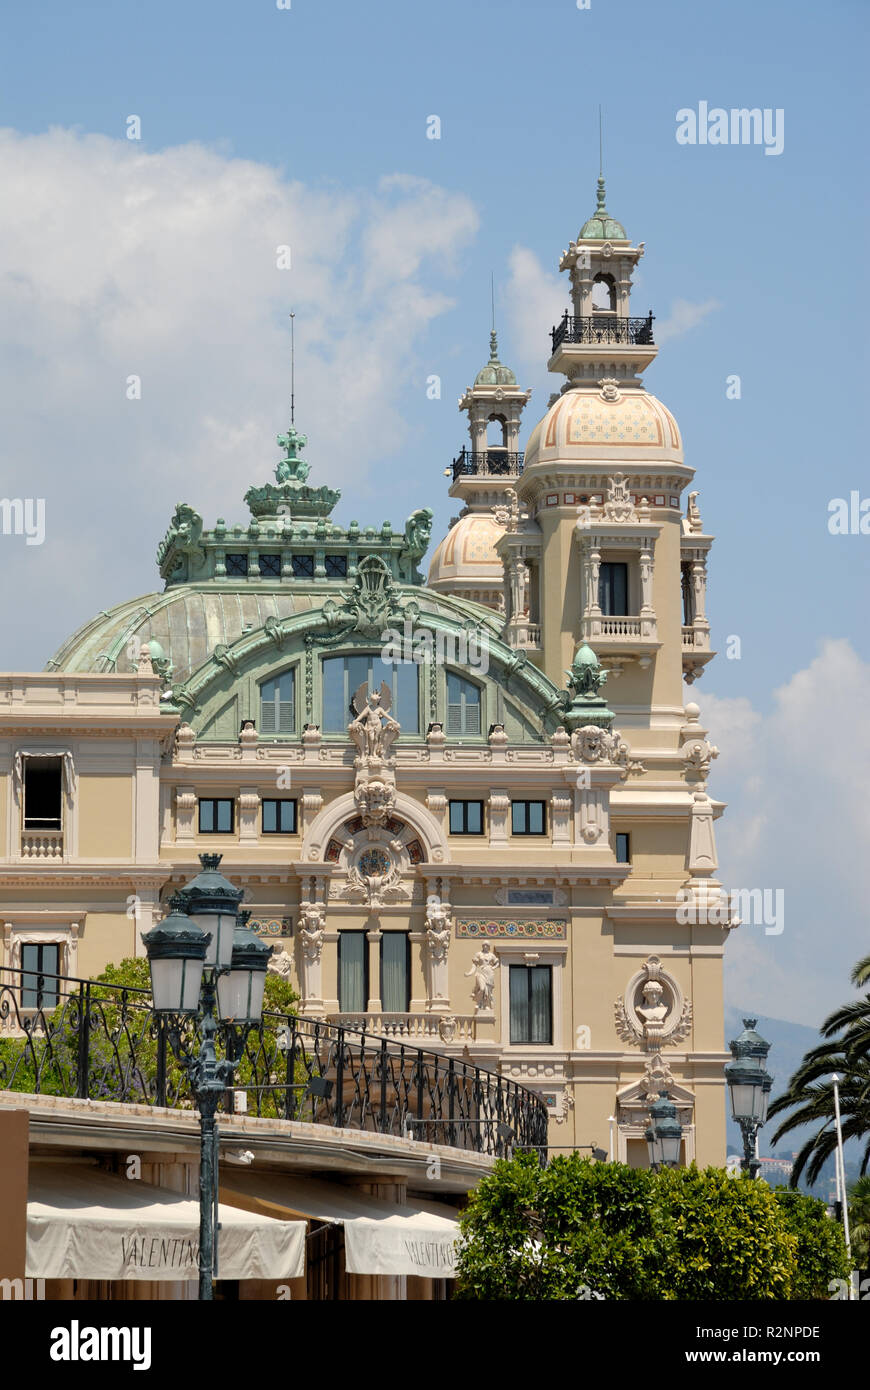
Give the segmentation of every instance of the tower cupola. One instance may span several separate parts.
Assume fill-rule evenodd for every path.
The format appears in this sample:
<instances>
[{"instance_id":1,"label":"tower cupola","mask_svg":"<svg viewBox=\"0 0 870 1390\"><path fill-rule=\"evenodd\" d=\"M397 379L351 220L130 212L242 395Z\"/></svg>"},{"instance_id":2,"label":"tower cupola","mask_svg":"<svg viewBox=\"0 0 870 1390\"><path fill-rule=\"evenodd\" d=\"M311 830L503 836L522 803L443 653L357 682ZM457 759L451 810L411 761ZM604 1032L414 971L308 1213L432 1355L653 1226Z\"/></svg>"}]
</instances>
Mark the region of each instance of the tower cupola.
<instances>
[{"instance_id":1,"label":"tower cupola","mask_svg":"<svg viewBox=\"0 0 870 1390\"><path fill-rule=\"evenodd\" d=\"M518 444L522 412L533 393L518 386L515 373L499 359L496 327L492 324L489 359L459 400L459 409L467 414L470 446L462 449L445 472L451 478L450 496L461 499L465 506L432 556L428 582L431 587L498 608L503 607L503 571L495 546L505 530L496 518L515 502L514 489L522 472L523 456Z\"/></svg>"},{"instance_id":2,"label":"tower cupola","mask_svg":"<svg viewBox=\"0 0 870 1390\"><path fill-rule=\"evenodd\" d=\"M596 210L560 258L560 270L570 272L571 307L552 331L552 351L547 370L566 375L570 384L594 383L603 378L626 384L638 384L639 375L654 359L657 352L653 339L653 316L651 311L644 317L632 316L630 301L633 272L644 253L644 243L633 246L623 227L607 212L604 177L599 175Z\"/></svg>"}]
</instances>

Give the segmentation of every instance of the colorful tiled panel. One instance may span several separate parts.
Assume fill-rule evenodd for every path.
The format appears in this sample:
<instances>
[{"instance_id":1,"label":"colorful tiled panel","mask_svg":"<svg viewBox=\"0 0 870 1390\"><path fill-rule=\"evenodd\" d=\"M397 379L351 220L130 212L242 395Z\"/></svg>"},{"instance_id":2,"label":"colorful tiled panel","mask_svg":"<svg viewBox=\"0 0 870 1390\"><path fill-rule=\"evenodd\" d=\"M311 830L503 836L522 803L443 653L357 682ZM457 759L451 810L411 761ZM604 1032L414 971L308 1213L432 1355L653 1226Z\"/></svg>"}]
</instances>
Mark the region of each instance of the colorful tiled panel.
<instances>
[{"instance_id":1,"label":"colorful tiled panel","mask_svg":"<svg viewBox=\"0 0 870 1390\"><path fill-rule=\"evenodd\" d=\"M456 937L475 939L486 938L545 939L565 939L567 935L567 919L532 920L520 919L467 919L456 922Z\"/></svg>"},{"instance_id":2,"label":"colorful tiled panel","mask_svg":"<svg viewBox=\"0 0 870 1390\"><path fill-rule=\"evenodd\" d=\"M270 918L255 918L251 917L247 925L257 934L264 937L287 937L292 935L292 917Z\"/></svg>"}]
</instances>

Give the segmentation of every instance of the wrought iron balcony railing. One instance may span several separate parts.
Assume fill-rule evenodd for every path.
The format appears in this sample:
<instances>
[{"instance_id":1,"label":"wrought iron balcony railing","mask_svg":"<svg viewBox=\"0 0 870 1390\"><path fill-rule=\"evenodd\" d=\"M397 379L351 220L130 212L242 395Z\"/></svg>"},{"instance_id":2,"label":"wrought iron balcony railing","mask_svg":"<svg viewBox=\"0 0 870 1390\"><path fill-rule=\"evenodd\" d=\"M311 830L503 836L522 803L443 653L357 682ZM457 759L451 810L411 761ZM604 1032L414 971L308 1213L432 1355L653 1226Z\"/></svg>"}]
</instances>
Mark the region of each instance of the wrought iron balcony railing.
<instances>
[{"instance_id":1,"label":"wrought iron balcony railing","mask_svg":"<svg viewBox=\"0 0 870 1390\"><path fill-rule=\"evenodd\" d=\"M518 475L522 472L524 456L523 452L513 452L496 448L480 452L472 452L464 448L453 461L452 467L454 483L461 476L473 475L496 476L509 476Z\"/></svg>"},{"instance_id":2,"label":"wrought iron balcony railing","mask_svg":"<svg viewBox=\"0 0 870 1390\"><path fill-rule=\"evenodd\" d=\"M565 314L560 324L554 327L551 332L553 353L562 343L591 344L618 344L642 346L654 346L652 325L654 318L651 310L647 317L621 317L607 313L581 317Z\"/></svg>"},{"instance_id":3,"label":"wrought iron balcony railing","mask_svg":"<svg viewBox=\"0 0 870 1390\"><path fill-rule=\"evenodd\" d=\"M518 1084L466 1061L422 1049L412 1044L289 1014L264 1013L261 1028L249 1035L238 1065L233 1091L246 1093L248 1114L400 1136L412 1131L415 1139L502 1157L511 1145L546 1151L548 1115L544 1099ZM88 980L7 969L0 987L0 1090L190 1109L194 1106L186 1072L175 1060L166 1023L153 1012L149 992ZM178 1029L182 1036L193 1034L194 1022L180 1019ZM36 1007L22 1009L22 996ZM232 1092L228 1092L226 1109L232 1110Z\"/></svg>"}]
</instances>

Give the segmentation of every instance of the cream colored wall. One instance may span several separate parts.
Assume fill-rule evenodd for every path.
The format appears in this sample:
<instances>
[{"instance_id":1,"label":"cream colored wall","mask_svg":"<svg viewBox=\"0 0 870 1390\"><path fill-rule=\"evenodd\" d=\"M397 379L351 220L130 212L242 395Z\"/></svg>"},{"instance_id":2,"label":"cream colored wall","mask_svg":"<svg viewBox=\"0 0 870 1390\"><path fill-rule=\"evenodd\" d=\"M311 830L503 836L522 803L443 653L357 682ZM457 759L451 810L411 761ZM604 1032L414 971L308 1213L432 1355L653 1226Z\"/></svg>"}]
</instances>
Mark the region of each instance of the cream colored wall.
<instances>
[{"instance_id":1,"label":"cream colored wall","mask_svg":"<svg viewBox=\"0 0 870 1390\"><path fill-rule=\"evenodd\" d=\"M79 940L78 955L78 973L81 978L92 978L101 972L109 962L117 964L123 959L136 956L135 932L144 928L142 923L137 927L136 922L126 915L126 906L120 909L109 907L105 910L89 911Z\"/></svg>"},{"instance_id":2,"label":"cream colored wall","mask_svg":"<svg viewBox=\"0 0 870 1390\"><path fill-rule=\"evenodd\" d=\"M132 851L132 823L133 789L131 773L82 774L78 779L79 855L85 858L130 858Z\"/></svg>"}]
</instances>

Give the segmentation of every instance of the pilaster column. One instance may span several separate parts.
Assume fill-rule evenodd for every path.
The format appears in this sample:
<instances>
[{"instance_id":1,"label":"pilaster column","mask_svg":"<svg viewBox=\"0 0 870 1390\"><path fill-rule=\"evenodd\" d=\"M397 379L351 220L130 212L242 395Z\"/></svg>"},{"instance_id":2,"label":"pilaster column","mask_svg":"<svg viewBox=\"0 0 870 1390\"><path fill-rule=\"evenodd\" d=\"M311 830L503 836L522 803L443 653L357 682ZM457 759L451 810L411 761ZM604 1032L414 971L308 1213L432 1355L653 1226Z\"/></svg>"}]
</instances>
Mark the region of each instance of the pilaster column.
<instances>
[{"instance_id":1,"label":"pilaster column","mask_svg":"<svg viewBox=\"0 0 870 1390\"><path fill-rule=\"evenodd\" d=\"M368 958L369 996L367 1004L367 1013L382 1013L382 1002L380 996L380 943L383 935L379 928L366 932L369 954Z\"/></svg>"},{"instance_id":2,"label":"pilaster column","mask_svg":"<svg viewBox=\"0 0 870 1390\"><path fill-rule=\"evenodd\" d=\"M706 624L706 586L707 580L706 559L695 559L692 564L692 579L694 599L694 614L696 622Z\"/></svg>"},{"instance_id":3,"label":"pilaster column","mask_svg":"<svg viewBox=\"0 0 870 1390\"><path fill-rule=\"evenodd\" d=\"M641 614L651 614L653 610L652 600L653 590L653 561L651 543L646 539L642 544L640 553L639 568L641 587Z\"/></svg>"},{"instance_id":4,"label":"pilaster column","mask_svg":"<svg viewBox=\"0 0 870 1390\"><path fill-rule=\"evenodd\" d=\"M240 843L251 843L257 841L259 828L260 797L257 787L242 787L238 796L239 819L239 833Z\"/></svg>"},{"instance_id":5,"label":"pilaster column","mask_svg":"<svg viewBox=\"0 0 870 1390\"><path fill-rule=\"evenodd\" d=\"M493 788L490 793L489 800L489 814L490 846L509 844L508 824L511 802L507 789Z\"/></svg>"},{"instance_id":6,"label":"pilaster column","mask_svg":"<svg viewBox=\"0 0 870 1390\"><path fill-rule=\"evenodd\" d=\"M601 561L600 552L594 545L589 547L584 562L584 570L586 578L586 589L583 616L601 616L601 611L599 600L599 587L600 565Z\"/></svg>"},{"instance_id":7,"label":"pilaster column","mask_svg":"<svg viewBox=\"0 0 870 1390\"><path fill-rule=\"evenodd\" d=\"M195 788L186 786L178 786L175 794L176 806L176 842L181 843L193 843L195 830L194 821L197 805L197 798Z\"/></svg>"}]
</instances>

